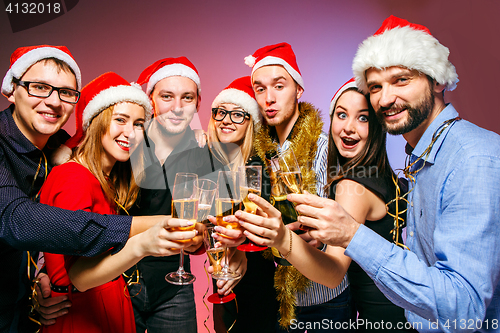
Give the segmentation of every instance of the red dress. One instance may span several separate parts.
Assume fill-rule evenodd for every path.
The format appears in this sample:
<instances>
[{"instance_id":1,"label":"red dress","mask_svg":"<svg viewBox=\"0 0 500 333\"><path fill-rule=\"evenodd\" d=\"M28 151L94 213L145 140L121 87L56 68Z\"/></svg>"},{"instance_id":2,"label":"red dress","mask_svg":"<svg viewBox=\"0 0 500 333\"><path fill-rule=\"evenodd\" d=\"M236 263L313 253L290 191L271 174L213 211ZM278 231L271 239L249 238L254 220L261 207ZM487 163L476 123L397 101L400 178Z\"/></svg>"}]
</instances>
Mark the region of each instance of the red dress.
<instances>
[{"instance_id":1,"label":"red dress","mask_svg":"<svg viewBox=\"0 0 500 333\"><path fill-rule=\"evenodd\" d=\"M99 332L136 333L133 310L125 282L120 275L117 279L84 292L71 292L71 287L66 295L52 291L52 297L67 295L72 304L67 315L57 318L55 325L43 326L41 332L45 333L64 332L83 332L88 333ZM42 203L71 210L83 210L103 214L117 214L112 206L107 200L98 180L83 166L74 162L69 162L53 168L41 190L40 199ZM69 269L79 257L45 253L45 264L52 284L58 286L72 286L68 275Z\"/></svg>"}]
</instances>

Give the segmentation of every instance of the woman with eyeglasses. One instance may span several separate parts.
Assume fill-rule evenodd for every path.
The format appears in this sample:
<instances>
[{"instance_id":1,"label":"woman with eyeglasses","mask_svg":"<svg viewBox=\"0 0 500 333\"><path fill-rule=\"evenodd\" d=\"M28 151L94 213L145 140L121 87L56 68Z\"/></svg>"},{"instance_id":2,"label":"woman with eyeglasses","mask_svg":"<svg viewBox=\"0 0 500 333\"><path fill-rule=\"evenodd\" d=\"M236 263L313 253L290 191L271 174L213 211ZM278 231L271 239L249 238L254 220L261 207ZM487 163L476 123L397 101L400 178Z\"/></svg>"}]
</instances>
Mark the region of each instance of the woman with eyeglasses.
<instances>
[{"instance_id":1,"label":"woman with eyeglasses","mask_svg":"<svg viewBox=\"0 0 500 333\"><path fill-rule=\"evenodd\" d=\"M277 311L278 307L274 287L274 273L275 265L271 257L267 259L263 257L263 252L247 252L245 257L245 253L235 249L234 256L241 256L242 260L230 260L235 263L239 262L247 264L246 273L240 281L218 281L217 285L221 294L227 294L233 285L237 283L233 288L236 295L236 301L219 305L214 303L214 328L217 333L229 331L233 333L244 332L274 332ZM252 160L254 131L257 130L262 120L258 105L255 99L250 77L246 76L235 80L216 97L212 104L212 115L208 125L208 141L212 151L216 157L233 171L237 171L239 166L251 164L261 165L260 160ZM236 232L217 226L216 232L232 237L241 236L241 231ZM219 235L215 235L218 240L232 246L227 239ZM255 320L257 315L260 320Z\"/></svg>"}]
</instances>

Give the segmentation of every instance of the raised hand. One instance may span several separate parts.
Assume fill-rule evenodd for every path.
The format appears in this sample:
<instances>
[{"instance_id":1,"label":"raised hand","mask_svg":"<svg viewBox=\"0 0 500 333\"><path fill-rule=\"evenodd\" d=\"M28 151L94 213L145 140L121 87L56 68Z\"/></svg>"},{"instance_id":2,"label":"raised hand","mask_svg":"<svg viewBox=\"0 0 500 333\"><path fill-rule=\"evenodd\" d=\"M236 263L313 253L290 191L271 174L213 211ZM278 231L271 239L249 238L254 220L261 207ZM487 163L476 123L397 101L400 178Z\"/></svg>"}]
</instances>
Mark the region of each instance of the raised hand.
<instances>
[{"instance_id":1,"label":"raised hand","mask_svg":"<svg viewBox=\"0 0 500 333\"><path fill-rule=\"evenodd\" d=\"M289 194L286 199L295 203L297 212L301 215L298 218L298 222L313 229L307 232L311 237L328 245L346 248L357 230L360 224L353 219L343 208L340 204L333 200L319 197L308 193L304 194Z\"/></svg>"}]
</instances>

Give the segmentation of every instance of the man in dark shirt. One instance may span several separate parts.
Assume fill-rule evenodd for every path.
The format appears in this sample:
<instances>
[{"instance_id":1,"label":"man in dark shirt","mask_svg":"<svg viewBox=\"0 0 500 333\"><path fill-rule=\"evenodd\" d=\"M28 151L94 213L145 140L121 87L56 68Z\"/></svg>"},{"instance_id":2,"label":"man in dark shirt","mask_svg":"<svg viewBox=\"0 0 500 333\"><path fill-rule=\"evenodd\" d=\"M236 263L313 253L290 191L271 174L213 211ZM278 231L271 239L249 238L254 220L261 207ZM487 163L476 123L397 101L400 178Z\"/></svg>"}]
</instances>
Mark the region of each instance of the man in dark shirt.
<instances>
[{"instance_id":1,"label":"man in dark shirt","mask_svg":"<svg viewBox=\"0 0 500 333\"><path fill-rule=\"evenodd\" d=\"M211 153L207 147L199 148L193 131L189 126L199 108L200 94L200 81L196 68L186 57L161 59L142 71L137 83L142 85L147 83L146 92L152 100L155 116L148 127L145 143L131 155L134 161L136 154L145 158L142 163L144 170L144 179L138 182L142 190L135 210L130 211L132 215L171 214L171 202L172 198L170 189L178 172L190 172L198 174L199 178L209 178L217 182L218 171L223 166ZM165 282L165 274L176 271L179 266L179 256L162 257L147 257L140 261L137 266L140 276L140 284L130 285L129 290L131 295L136 295L132 300L136 322L137 332L144 332L147 328L148 333L176 331L186 333L197 332L196 312L193 285L178 286ZM186 249L187 253L203 249L201 231L192 246ZM190 271L189 256L185 256L184 269ZM134 168L134 174L138 175L143 172ZM134 268L128 272L133 273ZM199 223L197 227L203 227Z\"/></svg>"},{"instance_id":2,"label":"man in dark shirt","mask_svg":"<svg viewBox=\"0 0 500 333\"><path fill-rule=\"evenodd\" d=\"M26 250L78 255L93 256L113 248L118 252L130 236L157 222L166 221L165 217L152 218L117 216L105 216L81 211L73 212L37 203L39 190L51 168L50 154L69 137L61 128L69 118L79 97L81 86L80 70L67 47L42 45L17 49L11 56L11 65L2 83L2 92L13 105L0 113L0 256L2 260L2 271L0 283L4 288L0 296L0 332L24 332L29 321L27 316L29 283L27 273L28 256ZM50 295L50 290L45 286L44 290Z\"/></svg>"}]
</instances>

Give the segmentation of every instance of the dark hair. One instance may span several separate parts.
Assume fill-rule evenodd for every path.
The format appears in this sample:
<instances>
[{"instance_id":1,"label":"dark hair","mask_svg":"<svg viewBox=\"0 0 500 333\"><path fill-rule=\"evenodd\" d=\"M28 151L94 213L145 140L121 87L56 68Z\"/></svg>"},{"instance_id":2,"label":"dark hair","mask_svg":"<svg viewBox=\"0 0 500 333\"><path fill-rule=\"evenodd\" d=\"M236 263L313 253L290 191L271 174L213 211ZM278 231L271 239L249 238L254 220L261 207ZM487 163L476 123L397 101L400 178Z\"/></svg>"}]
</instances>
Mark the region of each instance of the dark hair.
<instances>
[{"instance_id":1,"label":"dark hair","mask_svg":"<svg viewBox=\"0 0 500 333\"><path fill-rule=\"evenodd\" d=\"M332 120L335 115L335 109L338 104L335 104L330 120L328 155L327 182L328 186L334 181L344 177L349 173L356 174L362 171L364 176L368 177L375 176L381 177L386 176L390 177L393 173L389 163L386 148L386 135L377 119L374 111L369 100L368 95L364 95L358 89L353 87L345 90L337 99L337 103L341 96L348 91L354 91L364 96L367 101L369 113L368 118L368 124L369 128L368 137L365 145L359 154L349 160L347 160L341 156L333 140L331 129L331 124Z\"/></svg>"}]
</instances>

